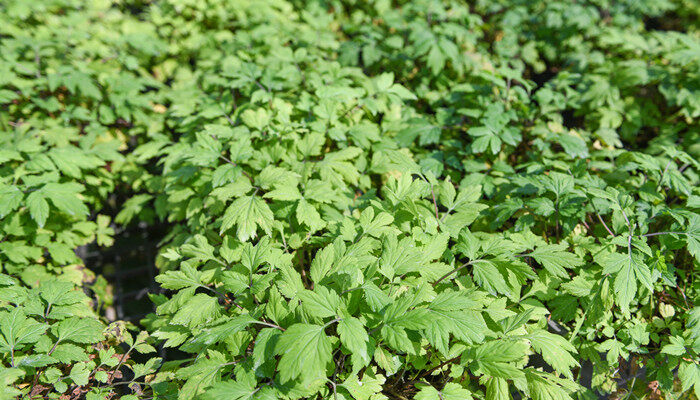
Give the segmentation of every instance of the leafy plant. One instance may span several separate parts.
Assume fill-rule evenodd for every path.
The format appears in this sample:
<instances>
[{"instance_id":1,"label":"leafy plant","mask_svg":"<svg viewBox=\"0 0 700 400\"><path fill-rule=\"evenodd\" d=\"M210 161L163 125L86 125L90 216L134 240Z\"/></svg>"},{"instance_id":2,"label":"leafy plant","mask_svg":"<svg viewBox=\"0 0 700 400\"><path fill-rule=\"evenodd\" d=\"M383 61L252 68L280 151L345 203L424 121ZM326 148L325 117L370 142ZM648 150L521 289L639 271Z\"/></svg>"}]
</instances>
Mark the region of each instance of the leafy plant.
<instances>
[{"instance_id":1,"label":"leafy plant","mask_svg":"<svg viewBox=\"0 0 700 400\"><path fill-rule=\"evenodd\" d=\"M700 249L698 54L698 5L691 1L388 1L309 1L55 0L40 2L14 0L0 6L0 286L0 398L38 398L381 399L589 399L602 394L617 398L679 399L700 397L700 310L698 306ZM159 292L150 294L155 310L136 325L106 319L109 290L75 252L86 245L111 246L115 232L131 223L167 223L157 259Z\"/></svg>"}]
</instances>

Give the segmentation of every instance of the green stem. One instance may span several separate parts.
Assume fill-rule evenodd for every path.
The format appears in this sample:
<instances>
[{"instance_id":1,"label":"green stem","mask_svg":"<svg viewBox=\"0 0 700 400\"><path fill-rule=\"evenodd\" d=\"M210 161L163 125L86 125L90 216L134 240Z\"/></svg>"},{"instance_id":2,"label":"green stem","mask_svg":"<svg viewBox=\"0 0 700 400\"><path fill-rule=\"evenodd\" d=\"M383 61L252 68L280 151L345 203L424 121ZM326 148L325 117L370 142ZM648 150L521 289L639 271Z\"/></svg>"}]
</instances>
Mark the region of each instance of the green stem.
<instances>
[{"instance_id":1,"label":"green stem","mask_svg":"<svg viewBox=\"0 0 700 400\"><path fill-rule=\"evenodd\" d=\"M473 260L466 263L444 275L434 282L432 285L434 287L439 283L453 274L454 274L466 267L474 264L478 262L484 262L487 260L476 259L478 260Z\"/></svg>"}]
</instances>

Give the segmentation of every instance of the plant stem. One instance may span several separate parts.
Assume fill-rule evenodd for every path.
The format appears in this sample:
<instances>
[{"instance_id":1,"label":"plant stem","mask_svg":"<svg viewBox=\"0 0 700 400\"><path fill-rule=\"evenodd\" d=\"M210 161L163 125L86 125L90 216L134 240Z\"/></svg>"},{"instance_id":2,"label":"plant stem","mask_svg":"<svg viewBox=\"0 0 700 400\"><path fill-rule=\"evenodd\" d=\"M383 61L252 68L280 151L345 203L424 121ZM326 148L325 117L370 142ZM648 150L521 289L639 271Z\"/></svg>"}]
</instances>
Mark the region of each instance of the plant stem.
<instances>
[{"instance_id":1,"label":"plant stem","mask_svg":"<svg viewBox=\"0 0 700 400\"><path fill-rule=\"evenodd\" d=\"M468 266L478 262L483 262L487 260L482 260L478 259L480 260L473 260L466 263L444 275L434 282L432 285L434 287L439 283L453 274Z\"/></svg>"},{"instance_id":2,"label":"plant stem","mask_svg":"<svg viewBox=\"0 0 700 400\"><path fill-rule=\"evenodd\" d=\"M609 234L614 237L616 236L610 229L605 222L599 213L596 213L597 217L599 220L603 225Z\"/></svg>"},{"instance_id":3,"label":"plant stem","mask_svg":"<svg viewBox=\"0 0 700 400\"><path fill-rule=\"evenodd\" d=\"M649 237L661 235L670 234L675 234L688 235L688 233L684 232L677 232L671 231L668 231L664 232L656 232L647 234L639 235L639 237Z\"/></svg>"},{"instance_id":4,"label":"plant stem","mask_svg":"<svg viewBox=\"0 0 700 400\"><path fill-rule=\"evenodd\" d=\"M281 327L281 326L274 324L262 321L256 321L253 323L255 323L266 326L282 330L283 331L287 330L286 329Z\"/></svg>"}]
</instances>

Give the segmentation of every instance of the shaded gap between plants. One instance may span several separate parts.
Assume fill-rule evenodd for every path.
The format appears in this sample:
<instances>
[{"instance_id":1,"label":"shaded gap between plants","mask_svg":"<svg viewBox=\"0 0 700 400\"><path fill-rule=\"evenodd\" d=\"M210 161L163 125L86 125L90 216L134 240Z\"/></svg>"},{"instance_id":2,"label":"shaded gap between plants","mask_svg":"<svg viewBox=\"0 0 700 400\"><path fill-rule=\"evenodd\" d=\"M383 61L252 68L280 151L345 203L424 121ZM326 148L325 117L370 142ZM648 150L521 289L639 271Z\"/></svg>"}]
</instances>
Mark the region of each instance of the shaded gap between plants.
<instances>
[{"instance_id":1,"label":"shaded gap between plants","mask_svg":"<svg viewBox=\"0 0 700 400\"><path fill-rule=\"evenodd\" d=\"M167 226L160 224L149 225L143 222L121 227L115 225L114 244L108 248L100 247L93 243L79 250L79 254L88 269L105 279L111 290L111 303L104 304L98 312L111 322L120 320L139 325L139 321L149 313L154 311L154 306L147 294L159 293L160 287L155 281L155 277L158 273L155 262L158 251L158 245L167 232Z\"/></svg>"}]
</instances>

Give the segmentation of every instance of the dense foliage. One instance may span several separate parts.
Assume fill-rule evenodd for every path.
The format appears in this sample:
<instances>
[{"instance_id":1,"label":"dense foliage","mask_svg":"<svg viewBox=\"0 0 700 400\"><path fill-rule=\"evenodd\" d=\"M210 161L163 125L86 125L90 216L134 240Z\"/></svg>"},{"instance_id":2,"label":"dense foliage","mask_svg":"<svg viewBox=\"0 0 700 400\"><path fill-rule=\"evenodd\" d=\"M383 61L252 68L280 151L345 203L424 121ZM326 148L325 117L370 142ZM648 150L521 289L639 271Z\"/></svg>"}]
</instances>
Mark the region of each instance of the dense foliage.
<instances>
[{"instance_id":1,"label":"dense foliage","mask_svg":"<svg viewBox=\"0 0 700 400\"><path fill-rule=\"evenodd\" d=\"M610 398L691 399L700 397L700 118L700 4L692 0L569 1L211 0L8 0L0 2L0 301L0 398L113 399L408 399L433 400L530 398L539 400ZM137 325L109 319L110 283L86 267L75 250L90 243L111 247L116 226L158 221L169 224L157 258L159 293L150 294L155 310ZM156 355L162 347L172 349L165 360Z\"/></svg>"}]
</instances>

